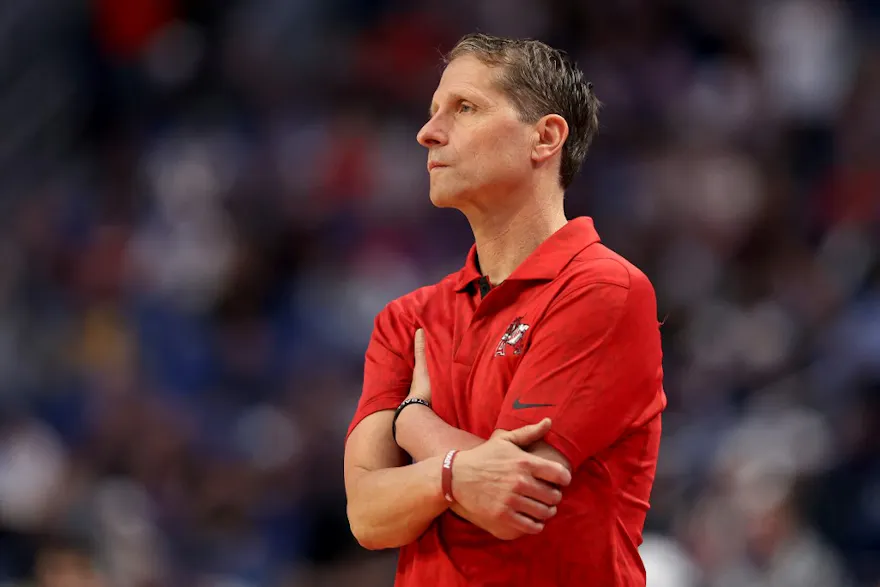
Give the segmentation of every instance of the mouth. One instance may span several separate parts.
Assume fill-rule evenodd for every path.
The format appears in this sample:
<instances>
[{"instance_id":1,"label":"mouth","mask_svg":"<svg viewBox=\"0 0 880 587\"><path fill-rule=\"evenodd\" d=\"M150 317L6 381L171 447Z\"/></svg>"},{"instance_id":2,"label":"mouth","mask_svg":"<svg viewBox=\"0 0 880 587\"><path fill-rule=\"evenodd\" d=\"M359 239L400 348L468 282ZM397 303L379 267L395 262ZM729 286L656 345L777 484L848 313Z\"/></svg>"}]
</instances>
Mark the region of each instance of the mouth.
<instances>
[{"instance_id":1,"label":"mouth","mask_svg":"<svg viewBox=\"0 0 880 587\"><path fill-rule=\"evenodd\" d=\"M446 167L446 165L436 162L432 161L428 163L427 168L429 172L435 169L440 168Z\"/></svg>"}]
</instances>

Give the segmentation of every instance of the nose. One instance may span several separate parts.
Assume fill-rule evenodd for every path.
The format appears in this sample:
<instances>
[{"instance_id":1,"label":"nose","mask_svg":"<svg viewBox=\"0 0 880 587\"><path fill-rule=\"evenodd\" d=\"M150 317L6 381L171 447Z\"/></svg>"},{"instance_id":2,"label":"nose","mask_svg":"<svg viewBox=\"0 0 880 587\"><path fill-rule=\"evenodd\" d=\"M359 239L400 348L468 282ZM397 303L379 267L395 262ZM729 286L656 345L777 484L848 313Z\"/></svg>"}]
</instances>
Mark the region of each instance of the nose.
<instances>
[{"instance_id":1,"label":"nose","mask_svg":"<svg viewBox=\"0 0 880 587\"><path fill-rule=\"evenodd\" d=\"M447 135L446 131L443 127L440 116L435 115L429 119L417 134L417 139L420 145L427 148L443 145L447 142Z\"/></svg>"}]
</instances>

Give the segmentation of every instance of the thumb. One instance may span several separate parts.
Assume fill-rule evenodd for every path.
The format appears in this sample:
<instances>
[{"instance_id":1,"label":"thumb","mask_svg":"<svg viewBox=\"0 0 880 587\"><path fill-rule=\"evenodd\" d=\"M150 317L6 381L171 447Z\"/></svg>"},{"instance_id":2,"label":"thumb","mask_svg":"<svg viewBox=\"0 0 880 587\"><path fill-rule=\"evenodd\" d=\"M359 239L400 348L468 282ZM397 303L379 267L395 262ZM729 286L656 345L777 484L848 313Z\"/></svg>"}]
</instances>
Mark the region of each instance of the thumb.
<instances>
[{"instance_id":1,"label":"thumb","mask_svg":"<svg viewBox=\"0 0 880 587\"><path fill-rule=\"evenodd\" d=\"M415 334L414 346L415 364L414 374L427 376L427 366L425 358L425 337L422 329L418 329Z\"/></svg>"},{"instance_id":2,"label":"thumb","mask_svg":"<svg viewBox=\"0 0 880 587\"><path fill-rule=\"evenodd\" d=\"M551 422L550 418L544 418L538 423L529 425L510 431L501 437L520 447L525 447L534 443L543 438L551 428Z\"/></svg>"}]
</instances>

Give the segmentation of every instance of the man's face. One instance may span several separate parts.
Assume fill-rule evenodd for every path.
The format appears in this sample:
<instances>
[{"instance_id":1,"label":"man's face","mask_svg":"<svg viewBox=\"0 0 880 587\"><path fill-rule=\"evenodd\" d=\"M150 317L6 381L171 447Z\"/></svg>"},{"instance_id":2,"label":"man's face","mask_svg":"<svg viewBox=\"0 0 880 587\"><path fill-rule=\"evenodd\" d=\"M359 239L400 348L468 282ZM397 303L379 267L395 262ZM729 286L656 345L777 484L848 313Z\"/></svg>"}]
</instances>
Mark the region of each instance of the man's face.
<instances>
[{"instance_id":1,"label":"man's face","mask_svg":"<svg viewBox=\"0 0 880 587\"><path fill-rule=\"evenodd\" d=\"M430 197L435 206L459 208L468 204L481 208L499 201L516 188L529 181L533 168L531 155L536 135L532 125L520 121L517 111L494 81L499 72L471 56L464 56L453 60L445 69L431 104L431 117L418 134L418 142L428 149L428 165L430 177Z\"/></svg>"}]
</instances>

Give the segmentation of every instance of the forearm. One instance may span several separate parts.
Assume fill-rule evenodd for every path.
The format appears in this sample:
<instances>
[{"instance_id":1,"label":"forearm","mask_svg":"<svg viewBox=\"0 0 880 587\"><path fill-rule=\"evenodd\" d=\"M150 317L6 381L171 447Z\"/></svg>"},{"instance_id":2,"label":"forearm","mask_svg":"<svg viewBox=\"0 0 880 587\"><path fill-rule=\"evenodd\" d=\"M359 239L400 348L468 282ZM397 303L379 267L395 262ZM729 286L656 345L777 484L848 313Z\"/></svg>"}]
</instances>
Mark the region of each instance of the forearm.
<instances>
[{"instance_id":1,"label":"forearm","mask_svg":"<svg viewBox=\"0 0 880 587\"><path fill-rule=\"evenodd\" d=\"M362 546L372 550L396 548L413 542L427 529L433 520L447 509L447 503L442 494L441 484L442 464L440 456L410 465L372 471L359 470L348 491L348 515L352 532Z\"/></svg>"},{"instance_id":2,"label":"forearm","mask_svg":"<svg viewBox=\"0 0 880 587\"><path fill-rule=\"evenodd\" d=\"M397 443L402 448L417 462L434 457L443 457L451 449L467 450L480 445L486 440L470 433L456 428L448 424L432 410L418 404L414 404L405 408L400 414L397 421Z\"/></svg>"}]
</instances>

